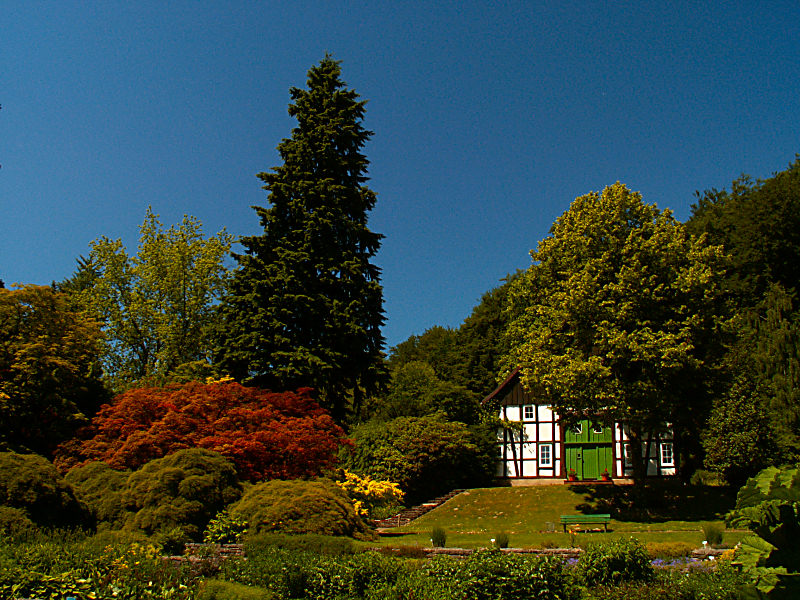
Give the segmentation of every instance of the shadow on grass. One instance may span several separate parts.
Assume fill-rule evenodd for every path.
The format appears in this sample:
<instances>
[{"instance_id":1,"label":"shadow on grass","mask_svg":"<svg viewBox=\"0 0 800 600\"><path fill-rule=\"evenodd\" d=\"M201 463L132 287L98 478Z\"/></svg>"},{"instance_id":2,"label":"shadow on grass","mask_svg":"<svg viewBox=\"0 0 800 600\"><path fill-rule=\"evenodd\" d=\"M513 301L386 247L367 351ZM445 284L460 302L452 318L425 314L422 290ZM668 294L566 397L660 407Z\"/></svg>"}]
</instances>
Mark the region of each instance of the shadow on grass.
<instances>
[{"instance_id":1,"label":"shadow on grass","mask_svg":"<svg viewBox=\"0 0 800 600\"><path fill-rule=\"evenodd\" d=\"M572 491L584 495L584 502L575 505L576 510L585 514L600 513L610 513L615 520L645 523L655 523L669 521L708 521L720 519L735 506L736 492L733 488L718 486L713 487L686 485L679 481L654 481L647 484L643 492L630 485L572 485Z\"/></svg>"}]
</instances>

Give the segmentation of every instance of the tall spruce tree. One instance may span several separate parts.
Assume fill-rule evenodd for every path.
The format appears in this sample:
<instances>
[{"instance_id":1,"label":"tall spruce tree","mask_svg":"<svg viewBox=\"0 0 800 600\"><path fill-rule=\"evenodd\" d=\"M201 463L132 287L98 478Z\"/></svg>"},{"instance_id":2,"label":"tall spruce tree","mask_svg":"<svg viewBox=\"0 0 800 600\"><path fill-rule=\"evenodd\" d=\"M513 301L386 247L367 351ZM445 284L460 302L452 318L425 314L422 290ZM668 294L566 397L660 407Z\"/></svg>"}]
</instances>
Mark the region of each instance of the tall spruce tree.
<instances>
[{"instance_id":1,"label":"tall spruce tree","mask_svg":"<svg viewBox=\"0 0 800 600\"><path fill-rule=\"evenodd\" d=\"M384 322L379 268L370 262L380 247L381 236L367 228L367 214L374 206L377 196L365 185L368 160L361 151L372 134L362 126L366 103L342 81L339 63L328 56L308 71L307 89L292 88L289 112L299 123L277 147L284 164L258 176L269 194L270 208L254 207L265 233L240 240L246 253L234 255L240 265L220 308L223 326L218 363L236 378L276 390L308 386L316 389L319 401L341 422L350 407L358 407L365 394L373 393L383 376L381 326Z\"/></svg>"}]
</instances>

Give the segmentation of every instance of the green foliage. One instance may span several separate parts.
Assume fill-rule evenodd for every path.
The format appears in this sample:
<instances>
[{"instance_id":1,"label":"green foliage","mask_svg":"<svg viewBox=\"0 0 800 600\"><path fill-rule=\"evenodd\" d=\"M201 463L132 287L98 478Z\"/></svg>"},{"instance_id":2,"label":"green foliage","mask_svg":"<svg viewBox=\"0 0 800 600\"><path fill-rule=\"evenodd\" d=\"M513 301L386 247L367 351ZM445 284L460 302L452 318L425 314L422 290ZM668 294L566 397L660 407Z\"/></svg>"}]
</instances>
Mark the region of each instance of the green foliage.
<instances>
[{"instance_id":1,"label":"green foliage","mask_svg":"<svg viewBox=\"0 0 800 600\"><path fill-rule=\"evenodd\" d=\"M317 600L369 599L374 600L385 597L407 573L406 565L402 561L373 552L366 552L338 556L322 555L301 550L289 550L270 546L254 547L247 544L247 561L227 561L222 567L226 578L250 585L257 585L271 590L280 598L307 598Z\"/></svg>"},{"instance_id":2,"label":"green foliage","mask_svg":"<svg viewBox=\"0 0 800 600\"><path fill-rule=\"evenodd\" d=\"M217 514L208 524L203 535L203 542L207 544L222 544L239 543L248 528L248 522L245 520L232 514L226 509Z\"/></svg>"},{"instance_id":3,"label":"green foliage","mask_svg":"<svg viewBox=\"0 0 800 600\"><path fill-rule=\"evenodd\" d=\"M356 445L352 452L343 457L347 469L356 473L399 483L406 494L406 503L410 505L430 499L456 488L477 486L491 482L495 467L496 445L494 429L487 426L468 427L462 423L447 422L440 414L422 417L401 417L385 423L371 422L354 428L350 434Z\"/></svg>"},{"instance_id":4,"label":"green foliage","mask_svg":"<svg viewBox=\"0 0 800 600\"><path fill-rule=\"evenodd\" d=\"M576 569L577 576L588 586L605 585L615 585L628 581L650 581L653 577L654 573L647 550L639 541L631 538L627 540L621 538L607 543L595 543L588 545L580 557Z\"/></svg>"},{"instance_id":5,"label":"green foliage","mask_svg":"<svg viewBox=\"0 0 800 600\"><path fill-rule=\"evenodd\" d=\"M441 411L450 419L472 424L482 420L483 410L478 403L496 386L496 377L500 369L500 358L505 349L502 336L508 321L506 306L509 285L515 276L509 276L502 285L484 294L479 303L458 329L433 326L420 335L413 335L393 348L388 359L391 376L388 394L381 397L370 412L374 417L385 420L400 416L421 416Z\"/></svg>"},{"instance_id":6,"label":"green foliage","mask_svg":"<svg viewBox=\"0 0 800 600\"><path fill-rule=\"evenodd\" d=\"M446 531L442 528L438 527L434 527L431 531L430 535L431 545L434 547L445 547L447 538Z\"/></svg>"},{"instance_id":7,"label":"green foliage","mask_svg":"<svg viewBox=\"0 0 800 600\"><path fill-rule=\"evenodd\" d=\"M29 536L37 531L37 527L30 519L25 511L21 509L8 506L0 506L0 538L5 537L13 539L22 538Z\"/></svg>"},{"instance_id":8,"label":"green foliage","mask_svg":"<svg viewBox=\"0 0 800 600\"><path fill-rule=\"evenodd\" d=\"M800 312L795 291L788 291L777 285L772 285L765 293L762 300L753 307L743 309L740 316L732 320L739 338L729 353L728 367L738 378L746 380L757 392L762 421L768 418L773 439L772 445L777 447L771 464L781 464L782 460L793 460L800 456Z\"/></svg>"},{"instance_id":9,"label":"green foliage","mask_svg":"<svg viewBox=\"0 0 800 600\"><path fill-rule=\"evenodd\" d=\"M198 541L210 520L224 508L241 496L241 488L234 465L218 453L200 449L188 449L176 452L166 457L151 461L129 476L125 493L125 507L131 514L127 517L126 527L153 535L162 542L180 546L185 541Z\"/></svg>"},{"instance_id":10,"label":"green foliage","mask_svg":"<svg viewBox=\"0 0 800 600\"><path fill-rule=\"evenodd\" d=\"M375 392L383 376L381 326L383 322L382 293L379 268L370 262L379 249L381 236L367 229L367 213L373 208L377 196L365 185L368 161L361 151L372 133L361 126L366 104L342 82L339 63L328 56L308 71L308 90L292 88L289 112L299 124L277 147L284 164L258 175L268 193L269 208L255 208L265 233L240 239L246 254L235 256L239 266L221 307L220 365L238 379L251 378L268 389L292 389L309 386L318 391L320 402L341 422L349 405L358 410L363 395Z\"/></svg>"},{"instance_id":11,"label":"green foliage","mask_svg":"<svg viewBox=\"0 0 800 600\"><path fill-rule=\"evenodd\" d=\"M722 244L731 257L732 266L727 275L727 287L735 291L744 305L754 305L773 282L787 289L794 288L800 280L800 267L796 258L800 253L800 157L786 169L767 179L754 182L746 175L734 181L730 192L713 190L704 192L692 207L692 215L687 225L692 233L708 235L713 244Z\"/></svg>"},{"instance_id":12,"label":"green foliage","mask_svg":"<svg viewBox=\"0 0 800 600\"><path fill-rule=\"evenodd\" d=\"M71 307L65 294L56 293L49 287L27 285L19 289L0 289L0 450L14 450L49 455L60 442L73 436L78 428L86 424L107 397L100 379L102 373L99 361L101 334L98 323Z\"/></svg>"},{"instance_id":13,"label":"green foliage","mask_svg":"<svg viewBox=\"0 0 800 600\"><path fill-rule=\"evenodd\" d=\"M687 226L693 233L706 235L712 243L723 245L731 264L725 276L725 289L730 290L731 318L729 327L734 339L720 372L730 380L719 382L717 394L722 397L731 386L735 389L743 379L757 391L756 401L762 414L761 420L768 416L777 451L769 463L775 465L800 458L800 315L796 293L800 286L800 270L797 260L800 238L800 157L785 170L765 180L753 181L747 176L733 182L730 191L709 190L699 197ZM743 475L752 475L755 465L750 465ZM741 455L734 450L733 457Z\"/></svg>"},{"instance_id":14,"label":"green foliage","mask_svg":"<svg viewBox=\"0 0 800 600\"><path fill-rule=\"evenodd\" d=\"M692 551L697 547L697 543L681 542L648 542L646 545L647 552L652 559L669 559L684 558L690 556Z\"/></svg>"},{"instance_id":15,"label":"green foliage","mask_svg":"<svg viewBox=\"0 0 800 600\"><path fill-rule=\"evenodd\" d=\"M276 597L272 592L264 588L257 588L232 582L215 579L210 579L204 581L198 590L196 600L271 600Z\"/></svg>"},{"instance_id":16,"label":"green foliage","mask_svg":"<svg viewBox=\"0 0 800 600\"><path fill-rule=\"evenodd\" d=\"M71 485L80 501L86 504L100 526L115 529L122 527L128 514L124 511L124 494L128 480L129 472L114 470L104 462L93 462L71 469L65 476L65 480Z\"/></svg>"},{"instance_id":17,"label":"green foliage","mask_svg":"<svg viewBox=\"0 0 800 600\"><path fill-rule=\"evenodd\" d=\"M752 583L747 589L748 598L782 598L796 597L800 592L800 467L795 465L781 468L769 467L748 481L739 492L735 509L728 515L732 526L749 528L755 535L743 539L736 551L734 564L738 564L751 579Z\"/></svg>"},{"instance_id":18,"label":"green foliage","mask_svg":"<svg viewBox=\"0 0 800 600\"><path fill-rule=\"evenodd\" d=\"M712 569L700 567L696 568L667 568L657 569L653 580L646 582L624 582L616 585L596 586L587 591L585 600L741 600L739 589L744 582L742 575L729 565L718 565Z\"/></svg>"},{"instance_id":19,"label":"green foliage","mask_svg":"<svg viewBox=\"0 0 800 600\"><path fill-rule=\"evenodd\" d=\"M498 532L493 539L493 544L495 548L501 549L508 548L510 541L510 537L508 533L504 532Z\"/></svg>"},{"instance_id":20,"label":"green foliage","mask_svg":"<svg viewBox=\"0 0 800 600\"><path fill-rule=\"evenodd\" d=\"M223 261L229 251L233 238L223 231L209 238L203 238L201 222L187 215L180 224L166 230L149 207L140 231L138 254L129 256L121 241L103 237L92 242L89 260L82 270L91 270L76 298L103 323L107 342L103 360L106 371L117 391L143 379L159 382L169 379L196 379L211 374L208 367L211 357L212 327L215 323L215 306L228 277Z\"/></svg>"},{"instance_id":21,"label":"green foliage","mask_svg":"<svg viewBox=\"0 0 800 600\"><path fill-rule=\"evenodd\" d=\"M309 533L344 536L365 536L368 532L365 524L355 512L353 505L346 493L331 481L322 479L312 481L292 480L288 481L276 480L263 482L250 487L240 500L230 508L231 514L246 520L250 525L249 533L275 532L296 534Z\"/></svg>"},{"instance_id":22,"label":"green foliage","mask_svg":"<svg viewBox=\"0 0 800 600\"><path fill-rule=\"evenodd\" d=\"M769 416L763 408L767 400L763 389L751 382L740 380L733 385L727 393L715 401L707 426L702 435L703 445L706 453L705 464L708 469L718 473L732 485L738 488L751 476L774 461L778 453L775 430Z\"/></svg>"},{"instance_id":23,"label":"green foliage","mask_svg":"<svg viewBox=\"0 0 800 600\"><path fill-rule=\"evenodd\" d=\"M449 420L472 424L480 420L481 412L477 397L464 387L441 379L437 376L433 368L426 362L413 361L400 365L392 370L388 394L378 407L375 415L377 419L389 420L402 416L420 417L440 412L444 413Z\"/></svg>"},{"instance_id":24,"label":"green foliage","mask_svg":"<svg viewBox=\"0 0 800 600\"><path fill-rule=\"evenodd\" d=\"M533 266L511 284L508 294L511 320L506 337L509 350L504 365L508 372L519 365L523 384L553 405L560 414L604 415L606 419L628 423L635 480L642 483L646 465L641 450L647 434L673 424L676 431L696 431L705 415L702 381L710 365L705 362L706 355L718 342L716 331L723 258L721 248L708 246L701 240L692 239L671 213L644 203L641 195L616 182L599 193L593 192L577 198L552 226L551 233L532 254Z\"/></svg>"},{"instance_id":25,"label":"green foliage","mask_svg":"<svg viewBox=\"0 0 800 600\"><path fill-rule=\"evenodd\" d=\"M310 553L327 556L342 556L354 554L360 551L352 538L319 534L294 534L268 533L260 533L245 537L245 551L248 556L262 552L266 549L271 548L284 549L289 551Z\"/></svg>"},{"instance_id":26,"label":"green foliage","mask_svg":"<svg viewBox=\"0 0 800 600\"><path fill-rule=\"evenodd\" d=\"M424 363L432 369L436 377L444 381L456 382L464 377L464 368L459 351L458 336L458 330L439 326L434 326L424 331L421 335L412 335L406 340L393 347L387 361L389 368L393 371L411 363Z\"/></svg>"},{"instance_id":27,"label":"green foliage","mask_svg":"<svg viewBox=\"0 0 800 600\"><path fill-rule=\"evenodd\" d=\"M561 560L527 555L503 554L496 550L477 551L464 560L455 560L448 557L434 558L423 569L428 582L420 596L430 600L443 600L451 598L468 598L472 600L515 600L519 598L532 598L554 600L565 600L578 597Z\"/></svg>"},{"instance_id":28,"label":"green foliage","mask_svg":"<svg viewBox=\"0 0 800 600\"><path fill-rule=\"evenodd\" d=\"M725 529L724 523L715 521L701 523L701 527L703 534L703 539L712 547L718 547L722 545Z\"/></svg>"},{"instance_id":29,"label":"green foliage","mask_svg":"<svg viewBox=\"0 0 800 600\"><path fill-rule=\"evenodd\" d=\"M0 452L0 506L8 506L22 510L37 525L51 527L72 527L90 524L90 516L85 506L80 503L71 487L57 471L54 466L41 456L16 454L12 452Z\"/></svg>"},{"instance_id":30,"label":"green foliage","mask_svg":"<svg viewBox=\"0 0 800 600\"><path fill-rule=\"evenodd\" d=\"M47 598L60 599L65 597L131 600L191 600L194 596L193 583L184 571L164 561L155 546L126 542L118 538L115 543L100 543L94 538L82 540L77 535L53 534L6 545L0 540L0 598ZM106 535L103 542L112 541Z\"/></svg>"}]
</instances>

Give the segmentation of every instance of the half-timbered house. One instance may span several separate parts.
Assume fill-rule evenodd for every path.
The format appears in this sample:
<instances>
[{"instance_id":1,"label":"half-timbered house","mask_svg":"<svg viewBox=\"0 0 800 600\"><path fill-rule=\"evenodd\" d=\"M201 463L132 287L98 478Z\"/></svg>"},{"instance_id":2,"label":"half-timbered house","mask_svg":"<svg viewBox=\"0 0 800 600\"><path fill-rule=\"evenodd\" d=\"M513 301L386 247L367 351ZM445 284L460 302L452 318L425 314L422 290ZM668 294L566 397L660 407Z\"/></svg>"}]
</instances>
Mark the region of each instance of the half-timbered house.
<instances>
[{"instance_id":1,"label":"half-timbered house","mask_svg":"<svg viewBox=\"0 0 800 600\"><path fill-rule=\"evenodd\" d=\"M542 478L565 479L572 470L578 480L596 480L602 478L604 471L614 478L626 478L632 476L632 469L626 424L618 422L609 423L595 422L589 419L572 419L569 425L550 407L521 386L518 368L483 401L499 407L500 418L507 424L497 432L500 458L497 476L508 479L525 478ZM676 474L676 461L672 435L670 431L653 436L651 440L647 476L671 476Z\"/></svg>"}]
</instances>

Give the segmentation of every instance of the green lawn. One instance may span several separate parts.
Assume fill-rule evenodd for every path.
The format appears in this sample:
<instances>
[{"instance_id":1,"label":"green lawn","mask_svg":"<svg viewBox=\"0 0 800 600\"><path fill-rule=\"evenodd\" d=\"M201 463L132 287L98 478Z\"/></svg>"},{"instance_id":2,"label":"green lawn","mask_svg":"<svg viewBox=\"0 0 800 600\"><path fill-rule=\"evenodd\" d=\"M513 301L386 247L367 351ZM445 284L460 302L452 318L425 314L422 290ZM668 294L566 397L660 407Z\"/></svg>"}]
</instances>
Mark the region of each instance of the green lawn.
<instances>
[{"instance_id":1,"label":"green lawn","mask_svg":"<svg viewBox=\"0 0 800 600\"><path fill-rule=\"evenodd\" d=\"M509 533L511 547L529 547L544 546L563 547L622 536L633 536L644 542L686 542L699 546L703 540L702 523L709 521L720 521L726 512L733 507L735 496L730 490L720 487L684 486L676 482L659 482L648 489L644 504L631 501L633 490L630 486L610 485L562 485L471 489L404 527L391 530L389 535L382 536L381 544L430 546L430 530L435 527L442 527L447 532L447 546L471 548L488 546L498 532ZM609 513L613 516L607 532L581 532L574 536L563 533L559 520L560 514ZM724 543L730 545L739 541L747 531L725 531Z\"/></svg>"}]
</instances>

